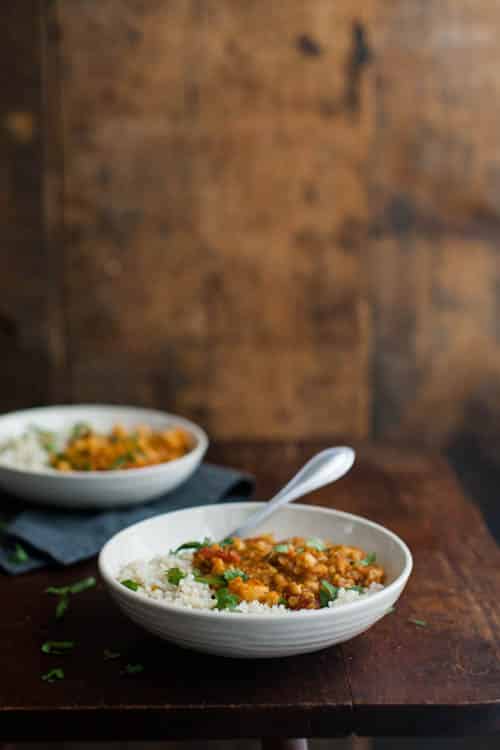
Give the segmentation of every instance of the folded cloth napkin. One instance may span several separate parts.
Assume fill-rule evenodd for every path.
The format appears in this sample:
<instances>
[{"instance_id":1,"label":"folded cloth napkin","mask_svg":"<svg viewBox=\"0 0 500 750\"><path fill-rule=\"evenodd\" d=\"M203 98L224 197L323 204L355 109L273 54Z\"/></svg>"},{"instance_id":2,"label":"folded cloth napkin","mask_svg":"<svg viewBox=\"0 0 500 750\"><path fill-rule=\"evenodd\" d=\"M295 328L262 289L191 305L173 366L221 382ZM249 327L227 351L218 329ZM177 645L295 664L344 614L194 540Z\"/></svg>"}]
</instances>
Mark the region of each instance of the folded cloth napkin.
<instances>
[{"instance_id":1,"label":"folded cloth napkin","mask_svg":"<svg viewBox=\"0 0 500 750\"><path fill-rule=\"evenodd\" d=\"M234 500L246 500L253 494L254 481L251 476L235 470L203 463L187 482L168 494L143 505L106 511L72 511L43 507L26 507L11 518L3 528L3 543L0 547L0 567L10 574L17 574L50 564L69 565L88 558L98 553L103 544L118 531L136 522L167 512L184 508Z\"/></svg>"}]
</instances>

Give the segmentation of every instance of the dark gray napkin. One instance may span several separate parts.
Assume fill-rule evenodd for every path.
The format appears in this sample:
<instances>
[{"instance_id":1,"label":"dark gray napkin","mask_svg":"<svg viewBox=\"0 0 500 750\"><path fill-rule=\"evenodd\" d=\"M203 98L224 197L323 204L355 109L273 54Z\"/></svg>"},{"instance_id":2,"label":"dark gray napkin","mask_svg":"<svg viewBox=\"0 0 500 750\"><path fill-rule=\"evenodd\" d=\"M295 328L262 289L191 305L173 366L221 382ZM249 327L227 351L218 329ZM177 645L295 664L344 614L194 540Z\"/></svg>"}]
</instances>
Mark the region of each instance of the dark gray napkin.
<instances>
[{"instance_id":1,"label":"dark gray napkin","mask_svg":"<svg viewBox=\"0 0 500 750\"><path fill-rule=\"evenodd\" d=\"M8 521L3 530L4 538L0 551L0 567L10 574L18 574L53 563L69 565L88 558L98 553L103 544L118 531L138 521L163 513L184 508L240 499L245 501L253 494L254 481L251 476L238 471L205 463L201 465L188 481L172 492L146 504L129 508L103 511L69 511L40 507L27 507ZM15 553L16 543L21 545L28 554L30 558L22 562Z\"/></svg>"}]
</instances>

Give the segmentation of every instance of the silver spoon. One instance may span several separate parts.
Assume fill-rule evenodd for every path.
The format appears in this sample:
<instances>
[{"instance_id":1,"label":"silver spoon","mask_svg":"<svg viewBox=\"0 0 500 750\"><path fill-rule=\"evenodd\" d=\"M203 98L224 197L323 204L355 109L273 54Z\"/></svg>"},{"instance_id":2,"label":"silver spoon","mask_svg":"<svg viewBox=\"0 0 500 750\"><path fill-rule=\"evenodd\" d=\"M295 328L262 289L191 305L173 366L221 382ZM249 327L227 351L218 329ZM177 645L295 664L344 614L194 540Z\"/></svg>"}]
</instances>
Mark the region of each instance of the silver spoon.
<instances>
[{"instance_id":1,"label":"silver spoon","mask_svg":"<svg viewBox=\"0 0 500 750\"><path fill-rule=\"evenodd\" d=\"M245 536L258 525L268 518L279 508L295 500L300 497L335 481L345 475L353 465L355 458L355 451L349 447L342 446L326 449L312 457L286 485L270 500L266 503L264 507L252 515L239 527L226 537L236 536L241 537Z\"/></svg>"}]
</instances>

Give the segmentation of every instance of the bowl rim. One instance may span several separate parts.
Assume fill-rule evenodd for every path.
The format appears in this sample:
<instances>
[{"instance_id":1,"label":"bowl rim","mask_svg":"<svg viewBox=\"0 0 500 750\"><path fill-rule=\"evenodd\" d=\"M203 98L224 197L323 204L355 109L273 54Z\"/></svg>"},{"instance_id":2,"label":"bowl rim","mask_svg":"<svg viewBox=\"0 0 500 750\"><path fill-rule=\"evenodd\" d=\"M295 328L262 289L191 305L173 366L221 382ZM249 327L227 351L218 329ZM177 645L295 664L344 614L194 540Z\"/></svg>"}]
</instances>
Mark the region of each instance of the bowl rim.
<instances>
[{"instance_id":1,"label":"bowl rim","mask_svg":"<svg viewBox=\"0 0 500 750\"><path fill-rule=\"evenodd\" d=\"M106 569L106 553L117 537L140 525L153 522L164 517L199 509L204 510L252 507L256 510L266 503L255 501L243 502L216 504L186 508L161 514L138 522L127 527L114 534L103 546L98 557L98 571L108 588L130 602L141 603L147 608L173 614L178 614L200 618L233 618L237 615L237 621L254 622L279 622L281 617L291 617L293 621L329 616L333 613L354 611L370 605L376 601L380 603L383 598L390 599L393 592L406 584L413 568L413 558L410 550L404 541L396 534L384 526L362 516L322 506L294 503L284 507L288 509L335 516L348 520L359 522L377 530L394 540L405 556L403 569L393 582L366 598L362 597L352 602L348 602L337 608L324 608L317 610L298 610L289 615L260 614L193 609L150 598L141 592L132 592L118 582Z\"/></svg>"},{"instance_id":2,"label":"bowl rim","mask_svg":"<svg viewBox=\"0 0 500 750\"><path fill-rule=\"evenodd\" d=\"M183 427L195 438L196 444L184 455L176 459L151 466L132 468L125 471L121 469L112 469L104 471L82 471L60 472L49 467L34 469L25 469L0 463L0 473L6 472L15 475L51 478L57 481L86 480L93 480L101 482L110 482L118 478L135 477L147 477L177 468L191 462L193 458L203 457L207 450L209 443L208 435L199 425L184 417L168 412L152 408L120 404L80 403L42 406L8 412L0 416L0 428L5 420L18 417L27 419L30 414L40 414L60 411L70 413L77 410L83 411L88 410L98 411L117 410L147 413L171 420L173 424Z\"/></svg>"}]
</instances>

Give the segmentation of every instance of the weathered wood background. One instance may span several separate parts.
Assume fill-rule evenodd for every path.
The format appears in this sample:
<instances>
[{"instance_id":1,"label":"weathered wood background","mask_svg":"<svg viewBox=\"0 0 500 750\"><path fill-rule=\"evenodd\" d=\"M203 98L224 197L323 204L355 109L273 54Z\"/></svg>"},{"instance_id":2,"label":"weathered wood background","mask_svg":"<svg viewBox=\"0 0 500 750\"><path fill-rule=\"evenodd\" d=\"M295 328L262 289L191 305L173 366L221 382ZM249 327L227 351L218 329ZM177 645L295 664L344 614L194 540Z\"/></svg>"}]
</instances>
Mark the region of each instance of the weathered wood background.
<instances>
[{"instance_id":1,"label":"weathered wood background","mask_svg":"<svg viewBox=\"0 0 500 750\"><path fill-rule=\"evenodd\" d=\"M447 447L469 437L500 435L500 85L499 4L494 0L350 0L3 0L0 54L0 231L3 259L0 286L0 409L53 401L113 401L151 404L193 416L219 437L308 437L329 434L404 438Z\"/></svg>"}]
</instances>

